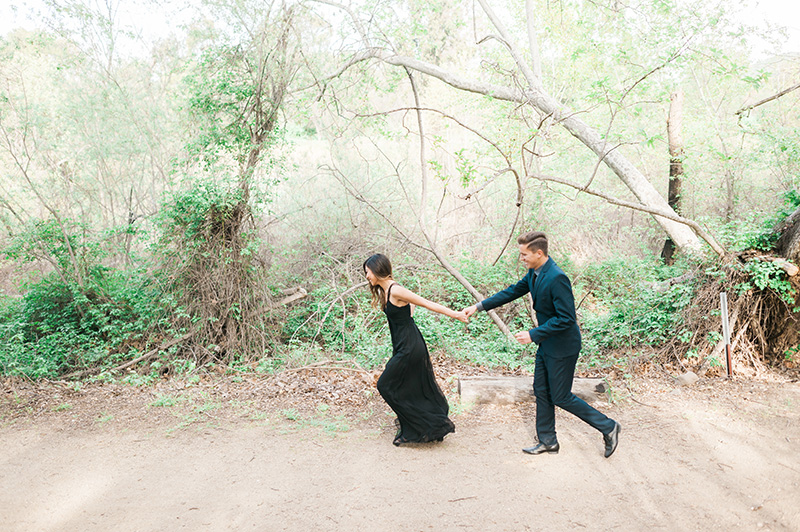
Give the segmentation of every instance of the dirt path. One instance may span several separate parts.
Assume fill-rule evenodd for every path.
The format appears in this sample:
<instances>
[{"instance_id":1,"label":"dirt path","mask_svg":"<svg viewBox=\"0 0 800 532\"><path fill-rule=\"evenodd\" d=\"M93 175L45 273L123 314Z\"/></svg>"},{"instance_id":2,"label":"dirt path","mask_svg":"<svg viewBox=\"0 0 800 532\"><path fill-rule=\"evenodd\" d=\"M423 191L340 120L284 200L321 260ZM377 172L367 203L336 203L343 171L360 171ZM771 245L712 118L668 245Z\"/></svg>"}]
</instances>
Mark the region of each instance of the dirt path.
<instances>
[{"instance_id":1,"label":"dirt path","mask_svg":"<svg viewBox=\"0 0 800 532\"><path fill-rule=\"evenodd\" d=\"M165 396L151 391L117 394L112 402L92 391L70 398L58 397L40 412L30 403L22 415L23 398L7 389L0 409L0 531L56 531L288 530L369 531L474 530L478 531L559 530L761 530L800 531L800 384L718 382L687 389L665 385L613 406L600 406L623 425L619 449L611 459L602 458L602 437L569 415L558 415L560 454L531 457L519 451L532 442L532 413L528 407L478 407L453 414L458 430L443 443L396 448L391 445L392 424L381 403L373 399L365 413L356 415L324 406L306 411L277 407L265 412L245 401L220 401L212 394L189 400L175 393Z\"/></svg>"}]
</instances>

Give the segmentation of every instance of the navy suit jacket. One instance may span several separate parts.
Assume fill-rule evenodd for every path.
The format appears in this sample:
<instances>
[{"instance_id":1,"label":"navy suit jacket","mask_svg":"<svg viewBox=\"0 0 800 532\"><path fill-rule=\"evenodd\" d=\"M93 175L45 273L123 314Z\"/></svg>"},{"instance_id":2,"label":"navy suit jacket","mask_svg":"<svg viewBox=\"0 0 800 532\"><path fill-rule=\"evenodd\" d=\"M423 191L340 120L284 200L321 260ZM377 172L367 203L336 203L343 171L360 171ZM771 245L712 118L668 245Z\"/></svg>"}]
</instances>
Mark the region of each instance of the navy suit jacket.
<instances>
[{"instance_id":1,"label":"navy suit jacket","mask_svg":"<svg viewBox=\"0 0 800 532\"><path fill-rule=\"evenodd\" d=\"M484 310L490 310L514 300L530 292L539 325L529 332L532 341L539 345L539 353L544 356L563 358L577 355L581 348L581 334L577 324L574 297L569 279L552 258L548 258L547 262L542 266L538 278L531 268L524 278L515 284L481 302Z\"/></svg>"}]
</instances>

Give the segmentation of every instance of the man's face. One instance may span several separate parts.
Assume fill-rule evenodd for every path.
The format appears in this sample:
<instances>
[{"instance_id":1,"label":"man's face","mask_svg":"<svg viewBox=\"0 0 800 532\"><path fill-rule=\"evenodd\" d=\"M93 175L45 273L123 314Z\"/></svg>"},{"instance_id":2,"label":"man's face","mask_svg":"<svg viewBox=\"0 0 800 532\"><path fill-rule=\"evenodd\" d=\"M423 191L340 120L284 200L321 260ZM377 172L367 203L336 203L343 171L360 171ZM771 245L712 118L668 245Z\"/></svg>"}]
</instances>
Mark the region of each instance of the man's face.
<instances>
[{"instance_id":1,"label":"man's face","mask_svg":"<svg viewBox=\"0 0 800 532\"><path fill-rule=\"evenodd\" d=\"M542 250L531 251L525 244L519 245L520 253L520 259L528 269L535 269L540 267L547 260Z\"/></svg>"}]
</instances>

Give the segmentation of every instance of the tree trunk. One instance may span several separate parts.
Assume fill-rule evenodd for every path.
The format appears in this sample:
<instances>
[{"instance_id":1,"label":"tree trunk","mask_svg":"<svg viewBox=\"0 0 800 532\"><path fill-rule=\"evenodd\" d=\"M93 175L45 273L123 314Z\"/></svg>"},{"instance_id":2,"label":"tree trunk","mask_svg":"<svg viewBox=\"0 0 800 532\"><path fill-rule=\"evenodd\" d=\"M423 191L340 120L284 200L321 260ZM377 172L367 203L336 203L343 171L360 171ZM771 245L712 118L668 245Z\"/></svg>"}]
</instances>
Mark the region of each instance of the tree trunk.
<instances>
[{"instance_id":1,"label":"tree trunk","mask_svg":"<svg viewBox=\"0 0 800 532\"><path fill-rule=\"evenodd\" d=\"M580 141L594 152L621 180L643 205L650 207L654 210L673 212L667 202L641 172L614 146L610 146L600 133L578 118L575 112L554 98L540 90L530 89L525 91L493 85L463 78L445 70L436 65L405 56L396 55L377 49L370 49L356 56L346 65L345 69L358 62L371 58L376 58L393 65L406 67L427 75L435 77L457 89L484 95L506 101L532 105L545 115L550 115ZM689 226L654 214L654 218L680 249L698 253L702 249L700 239Z\"/></svg>"},{"instance_id":2,"label":"tree trunk","mask_svg":"<svg viewBox=\"0 0 800 532\"><path fill-rule=\"evenodd\" d=\"M777 243L776 248L777 252L783 257L796 264L800 264L800 208L798 208L783 222L773 230L781 235Z\"/></svg>"},{"instance_id":3,"label":"tree trunk","mask_svg":"<svg viewBox=\"0 0 800 532\"><path fill-rule=\"evenodd\" d=\"M682 135L683 91L678 91L671 94L669 114L667 124L670 160L668 195L668 204L677 214L681 214L680 203L680 197L682 184L684 145ZM662 251L662 258L665 264L672 265L674 261L675 244L671 238L667 238Z\"/></svg>"}]
</instances>

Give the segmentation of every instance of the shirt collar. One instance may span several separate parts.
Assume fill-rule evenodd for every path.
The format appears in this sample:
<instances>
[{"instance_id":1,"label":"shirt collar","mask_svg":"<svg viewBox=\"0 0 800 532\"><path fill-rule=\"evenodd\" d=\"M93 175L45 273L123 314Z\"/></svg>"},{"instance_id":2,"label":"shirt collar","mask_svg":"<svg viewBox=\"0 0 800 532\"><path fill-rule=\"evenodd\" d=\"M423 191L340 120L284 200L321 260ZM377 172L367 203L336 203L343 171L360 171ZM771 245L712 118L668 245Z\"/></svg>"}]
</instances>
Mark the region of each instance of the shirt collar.
<instances>
[{"instance_id":1,"label":"shirt collar","mask_svg":"<svg viewBox=\"0 0 800 532\"><path fill-rule=\"evenodd\" d=\"M545 262L543 262L541 266L538 268L534 269L534 273L538 278L538 276L541 272L541 271L550 259L548 257Z\"/></svg>"}]
</instances>

